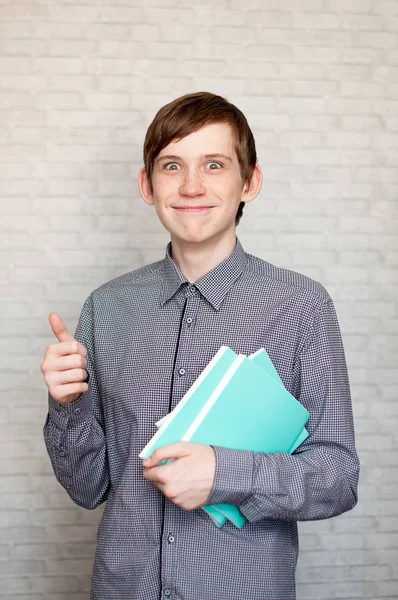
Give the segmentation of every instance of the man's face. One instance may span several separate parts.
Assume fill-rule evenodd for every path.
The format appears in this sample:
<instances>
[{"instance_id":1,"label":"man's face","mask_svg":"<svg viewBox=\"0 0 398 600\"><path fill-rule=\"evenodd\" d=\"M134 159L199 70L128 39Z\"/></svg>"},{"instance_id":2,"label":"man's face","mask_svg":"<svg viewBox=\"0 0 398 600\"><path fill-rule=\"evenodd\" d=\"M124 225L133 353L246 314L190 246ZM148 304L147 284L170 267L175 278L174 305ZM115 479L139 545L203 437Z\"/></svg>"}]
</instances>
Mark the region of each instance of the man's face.
<instances>
[{"instance_id":1,"label":"man's face","mask_svg":"<svg viewBox=\"0 0 398 600\"><path fill-rule=\"evenodd\" d=\"M216 123L205 126L182 139L173 141L159 153L155 160L152 179L153 191L150 192L145 170L141 171L140 178L141 192L146 202L154 205L160 220L166 229L170 232L172 241L200 243L228 236L235 231L235 218L240 202L253 199L252 195L248 194L242 180L231 127L224 123Z\"/></svg>"}]
</instances>

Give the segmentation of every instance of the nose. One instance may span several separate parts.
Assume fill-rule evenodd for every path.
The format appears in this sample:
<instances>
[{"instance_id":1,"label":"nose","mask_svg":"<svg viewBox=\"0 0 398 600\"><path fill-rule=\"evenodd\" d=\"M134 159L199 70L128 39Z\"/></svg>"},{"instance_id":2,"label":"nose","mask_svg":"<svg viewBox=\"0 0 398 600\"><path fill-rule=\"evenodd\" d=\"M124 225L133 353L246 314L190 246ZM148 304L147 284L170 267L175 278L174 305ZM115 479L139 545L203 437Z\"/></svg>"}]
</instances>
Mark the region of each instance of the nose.
<instances>
[{"instance_id":1,"label":"nose","mask_svg":"<svg viewBox=\"0 0 398 600\"><path fill-rule=\"evenodd\" d=\"M199 173L195 170L187 170L180 186L179 190L180 194L184 196L193 197L205 194L206 189L201 178Z\"/></svg>"}]
</instances>

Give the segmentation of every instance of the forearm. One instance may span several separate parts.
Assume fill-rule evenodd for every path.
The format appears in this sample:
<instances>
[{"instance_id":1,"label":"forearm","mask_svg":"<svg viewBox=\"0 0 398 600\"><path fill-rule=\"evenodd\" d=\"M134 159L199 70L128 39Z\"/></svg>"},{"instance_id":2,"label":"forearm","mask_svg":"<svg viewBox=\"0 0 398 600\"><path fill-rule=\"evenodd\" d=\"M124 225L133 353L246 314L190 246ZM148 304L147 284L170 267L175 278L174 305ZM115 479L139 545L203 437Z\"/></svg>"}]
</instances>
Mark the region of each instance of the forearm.
<instances>
[{"instance_id":1,"label":"forearm","mask_svg":"<svg viewBox=\"0 0 398 600\"><path fill-rule=\"evenodd\" d=\"M357 482L359 466L356 454L348 455L346 449L335 445L324 445L293 455L278 453L269 455L215 447L217 465L213 489L206 504L228 503L237 505L244 516L252 522L265 518L293 521L323 519L336 516L354 507L357 500Z\"/></svg>"},{"instance_id":2,"label":"forearm","mask_svg":"<svg viewBox=\"0 0 398 600\"><path fill-rule=\"evenodd\" d=\"M293 368L293 378L298 382L295 396L311 414L306 426L309 436L293 455L282 453L269 454L245 452L216 448L216 471L213 489L206 504L216 504L221 503L236 504L250 522L265 518L278 519L290 521L322 519L336 516L354 507L357 501L357 486L359 470L359 462L356 452L352 408L344 353L335 311L332 302L328 299L316 312L312 325L303 342L299 345L298 356Z\"/></svg>"},{"instance_id":3,"label":"forearm","mask_svg":"<svg viewBox=\"0 0 398 600\"><path fill-rule=\"evenodd\" d=\"M76 503L88 509L92 509L98 506L106 499L109 486L109 470L106 451L106 442L103 429L93 414L91 392L91 388L75 402L65 407L59 405L49 396L49 413L44 428L44 438L48 453L57 479Z\"/></svg>"}]
</instances>

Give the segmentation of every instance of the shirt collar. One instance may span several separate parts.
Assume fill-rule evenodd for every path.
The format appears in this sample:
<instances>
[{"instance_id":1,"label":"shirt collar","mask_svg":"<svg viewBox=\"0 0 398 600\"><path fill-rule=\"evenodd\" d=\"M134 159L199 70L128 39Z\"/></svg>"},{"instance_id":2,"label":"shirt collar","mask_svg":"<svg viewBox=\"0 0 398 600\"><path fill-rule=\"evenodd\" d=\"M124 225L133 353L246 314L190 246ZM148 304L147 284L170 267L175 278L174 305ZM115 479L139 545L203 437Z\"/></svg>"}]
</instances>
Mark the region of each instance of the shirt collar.
<instances>
[{"instance_id":1,"label":"shirt collar","mask_svg":"<svg viewBox=\"0 0 398 600\"><path fill-rule=\"evenodd\" d=\"M245 267L248 259L247 255L238 239L237 239L235 248L231 254L222 262L191 285L198 289L201 294L209 301L216 310L218 310L223 300L235 281L241 274ZM171 241L166 248L166 254L164 264L164 271L163 286L161 294L161 303L162 305L174 296L183 284L188 288L189 282L171 257Z\"/></svg>"}]
</instances>

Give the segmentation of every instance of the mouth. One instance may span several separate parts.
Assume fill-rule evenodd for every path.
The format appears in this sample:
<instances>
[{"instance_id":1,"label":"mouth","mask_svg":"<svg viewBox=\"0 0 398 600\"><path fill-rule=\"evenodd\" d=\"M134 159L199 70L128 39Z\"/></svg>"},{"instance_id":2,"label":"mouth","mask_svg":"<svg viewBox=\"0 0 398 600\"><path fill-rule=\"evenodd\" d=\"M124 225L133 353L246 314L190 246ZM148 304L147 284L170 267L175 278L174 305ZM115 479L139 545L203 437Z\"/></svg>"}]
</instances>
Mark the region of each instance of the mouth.
<instances>
[{"instance_id":1,"label":"mouth","mask_svg":"<svg viewBox=\"0 0 398 600\"><path fill-rule=\"evenodd\" d=\"M173 207L174 209L179 211L182 212L203 212L211 209L213 206L181 206L177 207Z\"/></svg>"}]
</instances>

